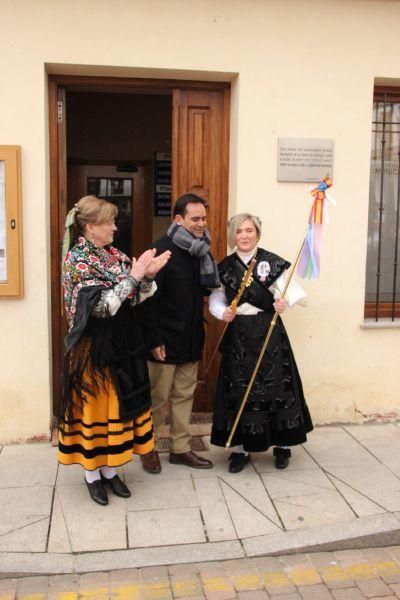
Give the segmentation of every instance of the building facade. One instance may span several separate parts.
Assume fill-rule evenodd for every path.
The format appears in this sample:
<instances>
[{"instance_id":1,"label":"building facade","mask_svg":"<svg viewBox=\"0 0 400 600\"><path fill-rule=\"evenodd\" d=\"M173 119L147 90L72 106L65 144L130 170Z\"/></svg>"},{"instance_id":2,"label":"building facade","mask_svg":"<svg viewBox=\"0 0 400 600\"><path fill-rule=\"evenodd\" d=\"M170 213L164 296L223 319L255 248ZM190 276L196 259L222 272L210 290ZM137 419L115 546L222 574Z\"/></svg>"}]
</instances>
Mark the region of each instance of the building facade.
<instances>
[{"instance_id":1,"label":"building facade","mask_svg":"<svg viewBox=\"0 0 400 600\"><path fill-rule=\"evenodd\" d=\"M391 221L393 244L397 243L396 207L398 164L392 164L392 212L386 218L378 186L375 205L370 206L370 167L386 169L385 157L371 143L374 115L374 92L389 90L386 102L395 109L385 127L395 122L396 90L400 83L400 2L387 0L169 0L88 0L81 2L62 0L3 0L0 4L0 145L20 145L23 222L24 297L0 297L0 396L0 442L8 442L47 437L54 410L61 349L54 337L63 332L57 329L57 258L53 255L60 236L63 211L81 195L109 184L123 206L124 196L146 190L127 204L126 215L136 211L136 234L143 245L164 230L169 217L154 206L156 154L168 160L186 123L174 104L190 92L190 107L197 107L192 122L184 131L180 144L200 136L199 146L207 157L208 175L196 171L196 157L192 158L192 182L200 178L208 192L212 225L216 233L225 227L226 216L247 210L260 216L263 223L262 245L292 261L301 240L311 204L311 182L283 182L277 180L278 138L320 138L334 140L333 183L332 193L337 203L324 230L320 280L303 283L309 295L308 308L292 308L285 317L304 384L306 397L316 423L359 422L400 417L398 361L400 338L396 273L391 275L396 258L384 250L376 267L376 254L366 252ZM389 288L370 292L379 303L393 296L394 315L366 313L366 272L387 268ZM57 139L54 106L63 100L66 158L61 166L61 144ZM184 191L182 155L172 167L173 193ZM66 198L59 197L61 172L66 182ZM223 255L225 238L218 236L216 254ZM398 138L393 138L391 161L395 161ZM209 93L207 107L202 104L200 93ZM213 101L221 120L213 122Z\"/></svg>"}]
</instances>

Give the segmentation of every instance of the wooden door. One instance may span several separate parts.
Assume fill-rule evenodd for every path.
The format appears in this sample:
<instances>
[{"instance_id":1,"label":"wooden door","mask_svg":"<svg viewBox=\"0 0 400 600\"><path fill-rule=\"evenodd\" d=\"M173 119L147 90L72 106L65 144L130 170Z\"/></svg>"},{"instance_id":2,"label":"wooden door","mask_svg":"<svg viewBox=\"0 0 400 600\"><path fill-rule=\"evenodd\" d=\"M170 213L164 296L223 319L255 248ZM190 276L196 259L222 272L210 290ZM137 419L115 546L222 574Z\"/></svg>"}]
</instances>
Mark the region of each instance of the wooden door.
<instances>
[{"instance_id":1,"label":"wooden door","mask_svg":"<svg viewBox=\"0 0 400 600\"><path fill-rule=\"evenodd\" d=\"M212 250L218 261L226 254L226 230L228 194L229 118L229 84L202 82L181 82L169 80L149 80L64 76L50 76L49 81L50 178L51 263L52 333L53 415L58 416L61 394L61 370L64 351L63 342L66 329L62 309L61 286L61 249L67 205L66 111L65 100L65 86L69 89L80 88L84 84L86 88L119 89L160 89L173 92L173 199L186 192L193 192L205 198L209 204L208 215L208 225L213 239ZM206 411L212 409L215 382L217 378L218 365L216 360L205 379L203 363L200 369L198 386L196 394L195 410ZM221 325L205 309L207 320L205 358L206 363L215 345ZM147 196L147 203L151 205L151 198ZM150 234L150 224L146 222Z\"/></svg>"},{"instance_id":2,"label":"wooden door","mask_svg":"<svg viewBox=\"0 0 400 600\"><path fill-rule=\"evenodd\" d=\"M49 89L49 116L50 138L50 192L51 196L50 215L51 226L50 230L51 236L51 295L52 299L51 306L52 328L52 380L53 402L53 415L57 416L59 413L61 396L61 378L64 349L63 339L67 331L66 319L63 313L63 307L61 281L61 258L65 219L67 210L67 165L66 142L66 96L64 88L57 86L55 82L50 82Z\"/></svg>"},{"instance_id":3,"label":"wooden door","mask_svg":"<svg viewBox=\"0 0 400 600\"><path fill-rule=\"evenodd\" d=\"M204 198L208 203L207 219L212 241L212 252L218 262L226 253L226 234L228 195L229 118L229 87L216 91L207 91L175 89L173 93L173 109L172 196L174 202L181 194L192 192ZM211 411L213 406L213 399L218 372L218 355L205 378L205 370L223 325L211 316L206 305L205 309L206 325L206 341L203 361L200 366L198 387L196 391L194 411Z\"/></svg>"}]
</instances>

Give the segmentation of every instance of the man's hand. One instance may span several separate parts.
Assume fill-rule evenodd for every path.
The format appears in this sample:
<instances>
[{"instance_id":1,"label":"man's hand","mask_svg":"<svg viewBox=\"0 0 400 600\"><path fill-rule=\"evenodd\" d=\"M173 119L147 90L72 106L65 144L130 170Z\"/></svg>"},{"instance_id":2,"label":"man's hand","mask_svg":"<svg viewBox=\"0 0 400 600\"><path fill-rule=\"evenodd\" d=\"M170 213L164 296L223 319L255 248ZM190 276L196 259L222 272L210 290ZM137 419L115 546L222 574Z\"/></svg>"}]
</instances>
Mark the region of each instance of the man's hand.
<instances>
[{"instance_id":1,"label":"man's hand","mask_svg":"<svg viewBox=\"0 0 400 600\"><path fill-rule=\"evenodd\" d=\"M165 345L161 345L152 349L151 352L154 358L159 361L165 361L166 355Z\"/></svg>"},{"instance_id":2,"label":"man's hand","mask_svg":"<svg viewBox=\"0 0 400 600\"><path fill-rule=\"evenodd\" d=\"M222 316L222 320L228 323L233 321L235 317L235 314L230 307L227 307L224 311L223 315Z\"/></svg>"},{"instance_id":3,"label":"man's hand","mask_svg":"<svg viewBox=\"0 0 400 600\"><path fill-rule=\"evenodd\" d=\"M282 298L278 299L274 302L274 307L275 311L279 314L281 314L284 312L288 305L288 301L286 299Z\"/></svg>"}]
</instances>

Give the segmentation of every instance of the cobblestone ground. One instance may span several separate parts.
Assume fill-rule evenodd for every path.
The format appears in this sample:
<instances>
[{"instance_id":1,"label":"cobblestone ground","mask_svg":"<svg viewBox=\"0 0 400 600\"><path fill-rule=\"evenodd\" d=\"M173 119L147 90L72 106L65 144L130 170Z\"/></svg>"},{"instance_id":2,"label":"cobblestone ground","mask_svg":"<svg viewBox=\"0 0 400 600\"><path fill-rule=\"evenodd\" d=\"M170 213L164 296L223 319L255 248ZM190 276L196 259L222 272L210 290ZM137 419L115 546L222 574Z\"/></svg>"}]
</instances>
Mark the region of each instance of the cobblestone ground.
<instances>
[{"instance_id":1,"label":"cobblestone ground","mask_svg":"<svg viewBox=\"0 0 400 600\"><path fill-rule=\"evenodd\" d=\"M228 600L237 598L241 600L359 600L370 598L391 600L400 598L400 545L395 547L293 555L274 558L266 557L194 564L187 564L164 567L153 567L76 575L43 576L0 580L0 600L40 600L44 599L61 600L89 599L96 600L177 600Z\"/></svg>"}]
</instances>

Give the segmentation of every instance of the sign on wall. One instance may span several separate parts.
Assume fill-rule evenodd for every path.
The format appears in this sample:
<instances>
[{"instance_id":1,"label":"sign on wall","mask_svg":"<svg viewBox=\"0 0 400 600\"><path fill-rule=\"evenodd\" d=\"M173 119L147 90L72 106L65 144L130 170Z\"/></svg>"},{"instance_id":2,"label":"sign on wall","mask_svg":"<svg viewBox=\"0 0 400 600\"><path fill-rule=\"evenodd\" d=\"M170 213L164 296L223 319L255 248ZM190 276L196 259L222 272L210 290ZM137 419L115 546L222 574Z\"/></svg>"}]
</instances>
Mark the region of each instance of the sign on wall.
<instances>
[{"instance_id":1,"label":"sign on wall","mask_svg":"<svg viewBox=\"0 0 400 600\"><path fill-rule=\"evenodd\" d=\"M328 175L332 178L333 172L333 159L334 141L330 139L308 138L278 138L278 154L277 177L277 181L306 182L316 182L321 180Z\"/></svg>"},{"instance_id":2,"label":"sign on wall","mask_svg":"<svg viewBox=\"0 0 400 600\"><path fill-rule=\"evenodd\" d=\"M154 203L154 216L170 216L171 212L171 172L172 166L171 157L171 153L167 153L157 152L155 155L155 177L154 188L155 192Z\"/></svg>"}]
</instances>

